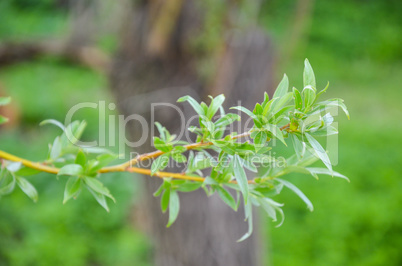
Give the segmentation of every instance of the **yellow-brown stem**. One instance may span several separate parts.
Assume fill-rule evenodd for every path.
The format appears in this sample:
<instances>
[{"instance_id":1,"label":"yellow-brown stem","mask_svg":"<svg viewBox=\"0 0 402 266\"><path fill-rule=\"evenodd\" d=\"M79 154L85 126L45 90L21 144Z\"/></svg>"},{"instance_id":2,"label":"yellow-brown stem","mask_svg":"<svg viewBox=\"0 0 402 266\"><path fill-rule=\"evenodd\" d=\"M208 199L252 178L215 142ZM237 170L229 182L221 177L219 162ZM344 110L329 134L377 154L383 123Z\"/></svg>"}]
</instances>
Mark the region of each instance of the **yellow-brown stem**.
<instances>
[{"instance_id":1,"label":"yellow-brown stem","mask_svg":"<svg viewBox=\"0 0 402 266\"><path fill-rule=\"evenodd\" d=\"M148 153L140 155L133 159L125 163L119 165L113 166L105 167L99 170L99 173L122 172L133 172L152 176L151 175L151 170L132 166L136 164L141 161L156 158L165 153L161 151L156 151L154 152ZM11 161L17 162L21 162L24 166L44 172L54 174L58 174L60 169L55 167L48 166L42 163L34 162L24 159L0 150L0 158ZM203 182L206 178L190 176L180 173L161 172L157 172L153 175L161 178L165 178L169 177L171 178L187 180L199 182ZM200 142L198 143L189 144L184 146L187 150L190 150L202 147L214 145L212 142ZM236 139L246 137L250 135L250 132L246 132L232 137L232 139ZM283 130L289 127L289 123L279 129ZM250 184L254 183L254 180L249 180L248 183ZM236 181L230 181L230 183L236 184Z\"/></svg>"}]
</instances>

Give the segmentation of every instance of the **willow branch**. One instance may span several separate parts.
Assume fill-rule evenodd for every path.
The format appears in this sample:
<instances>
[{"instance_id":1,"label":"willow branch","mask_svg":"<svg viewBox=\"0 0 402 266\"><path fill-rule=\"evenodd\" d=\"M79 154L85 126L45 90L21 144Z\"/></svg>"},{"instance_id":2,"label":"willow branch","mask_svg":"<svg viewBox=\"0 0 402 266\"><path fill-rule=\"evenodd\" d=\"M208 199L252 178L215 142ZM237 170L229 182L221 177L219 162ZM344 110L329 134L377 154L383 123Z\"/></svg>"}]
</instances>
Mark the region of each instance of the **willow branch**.
<instances>
[{"instance_id":1,"label":"willow branch","mask_svg":"<svg viewBox=\"0 0 402 266\"><path fill-rule=\"evenodd\" d=\"M109 169L103 168L99 170L99 173L124 172L137 173L151 176L155 176L161 178L170 178L200 182L204 182L206 178L195 176L190 176L183 173L159 172L157 172L152 175L150 170L137 167L129 167L122 169L121 168ZM22 163L24 166L44 172L54 174L58 174L60 170L59 168L53 167L48 166L41 163L35 162L30 161L13 155L0 150L0 158L11 161L18 162ZM237 184L237 181L230 181L229 183ZM251 184L255 182L252 180L247 181Z\"/></svg>"},{"instance_id":2,"label":"willow branch","mask_svg":"<svg viewBox=\"0 0 402 266\"><path fill-rule=\"evenodd\" d=\"M98 173L125 172L138 173L151 176L155 176L161 178L170 178L194 181L199 182L203 182L206 178L186 175L182 173L158 172L151 174L151 170L137 167L132 167L142 161L156 158L165 153L161 151L155 151L153 152L139 155L135 158L129 161L119 165L113 166L105 167L99 170ZM11 161L18 162L22 163L24 166L44 172L54 174L58 174L60 169L55 167L48 166L42 163L30 161L16 156L0 150L0 158ZM184 146L186 150L190 150L205 147L211 146L214 144L211 142L200 142L189 144ZM233 136L232 139L237 139L249 136L251 132L246 132L241 134ZM290 126L288 124L280 128L282 130L286 129ZM248 183L254 183L254 180L249 180ZM236 181L229 181L232 183L236 184Z\"/></svg>"}]
</instances>

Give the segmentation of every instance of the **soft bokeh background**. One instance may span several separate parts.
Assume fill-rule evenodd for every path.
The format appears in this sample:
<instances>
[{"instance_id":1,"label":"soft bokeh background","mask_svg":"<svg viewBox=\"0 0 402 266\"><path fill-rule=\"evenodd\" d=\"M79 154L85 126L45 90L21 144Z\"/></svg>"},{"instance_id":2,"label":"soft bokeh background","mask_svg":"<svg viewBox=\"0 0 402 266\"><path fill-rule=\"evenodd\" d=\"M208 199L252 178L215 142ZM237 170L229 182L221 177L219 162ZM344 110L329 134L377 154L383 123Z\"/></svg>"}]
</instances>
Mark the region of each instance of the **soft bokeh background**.
<instances>
[{"instance_id":1,"label":"soft bokeh background","mask_svg":"<svg viewBox=\"0 0 402 266\"><path fill-rule=\"evenodd\" d=\"M266 264L281 265L402 265L402 151L402 101L402 4L398 1L348 0L336 1L312 1L311 12L300 21L294 14L297 2L273 0L262 3L258 21L272 37L277 53L276 71L278 80L285 71L293 86L300 87L302 80L303 59L307 56L314 67L319 87L323 88L328 80L331 84L326 97L339 97L344 99L351 114L351 121L339 116L339 165L334 168L349 177L352 182L322 177L318 182L306 176L288 177L303 190L315 205L314 213L308 212L303 203L289 191L284 191L276 200L285 203L286 221L279 229L263 217L261 225L268 242L264 249ZM35 204L19 191L0 199L0 265L149 265L152 257L151 245L143 232L135 226L134 204L140 193L132 176L115 174L101 177L119 203L111 205L111 212L107 213L86 193L78 200L61 205L65 180L57 180L52 176L40 175L30 178L40 193L40 201ZM37 123L48 118L63 120L69 108L75 104L84 101L112 100L108 88L107 77L94 71L51 57L42 57L35 60L0 68L0 94L12 96L16 114L20 116L14 126L0 129L0 149L31 159L46 157L45 147L59 131L51 127L39 127ZM63 38L68 31L70 23L65 11L50 0L0 0L0 41L55 38ZM98 112L88 109L77 116L90 122L85 137L90 139L97 135ZM116 46L116 35L106 34L96 42L103 51L112 54ZM294 30L297 23L307 25L303 30Z\"/></svg>"}]
</instances>

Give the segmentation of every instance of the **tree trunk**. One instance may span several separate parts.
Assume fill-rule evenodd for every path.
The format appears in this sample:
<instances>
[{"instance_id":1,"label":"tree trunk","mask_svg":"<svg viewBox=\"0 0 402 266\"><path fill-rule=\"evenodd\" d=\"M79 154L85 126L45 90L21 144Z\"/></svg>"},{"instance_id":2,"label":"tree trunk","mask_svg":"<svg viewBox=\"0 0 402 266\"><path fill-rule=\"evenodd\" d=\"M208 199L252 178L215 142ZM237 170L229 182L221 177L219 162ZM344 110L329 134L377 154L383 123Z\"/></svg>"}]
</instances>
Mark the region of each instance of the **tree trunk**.
<instances>
[{"instance_id":1,"label":"tree trunk","mask_svg":"<svg viewBox=\"0 0 402 266\"><path fill-rule=\"evenodd\" d=\"M243 106L250 108L258 101L262 101L264 92L270 89L272 66L272 49L268 38L258 29L248 29L247 33L233 34L226 39L222 39L223 48L216 60L218 67L212 84L201 77L197 68L200 58L190 47L192 39L200 32L205 14L194 2L181 0L165 1L156 0L142 3L130 17L130 22L126 24L120 48L112 64L110 79L111 87L115 95L119 109L126 116L135 113L144 116L148 122L152 121L150 112L151 104L161 102L174 104L179 97L189 94L198 99L205 99L208 94L216 96L222 92L227 96L226 108L240 101ZM180 193L180 211L178 219L170 228L166 228L167 215L161 213L159 198L151 197L160 184L160 180L146 177L146 206L150 219L150 229L155 247L155 264L160 266L203 265L260 265L258 232L254 233L250 238L240 243L235 242L247 231L247 224L244 220L244 214L242 208L236 213L226 205L217 197L208 198L202 190L191 193ZM178 130L180 122L177 112L171 108L162 106L156 109L153 119L165 126L173 133ZM128 125L131 138L136 141L142 134L143 128L133 123ZM151 136L148 143L136 149L137 153L151 151ZM193 114L185 106L187 116Z\"/></svg>"}]
</instances>

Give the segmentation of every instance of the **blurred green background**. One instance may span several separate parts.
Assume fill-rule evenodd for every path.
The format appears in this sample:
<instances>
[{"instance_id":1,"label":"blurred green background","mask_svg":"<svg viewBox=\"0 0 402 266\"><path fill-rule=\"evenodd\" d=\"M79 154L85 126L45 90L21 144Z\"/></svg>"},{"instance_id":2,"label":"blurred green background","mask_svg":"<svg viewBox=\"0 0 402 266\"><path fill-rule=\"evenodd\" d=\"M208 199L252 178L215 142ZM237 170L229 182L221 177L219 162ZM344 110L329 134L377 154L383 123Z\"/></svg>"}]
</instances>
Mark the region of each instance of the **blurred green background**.
<instances>
[{"instance_id":1,"label":"blurred green background","mask_svg":"<svg viewBox=\"0 0 402 266\"><path fill-rule=\"evenodd\" d=\"M262 3L258 21L272 37L277 53L277 80L286 71L292 85L300 88L302 81L303 58L309 58L318 80L317 86L321 88L330 80L330 88L325 97L339 97L345 100L351 115L351 121L339 116L339 162L335 169L349 177L351 182L323 177L317 182L312 178L297 175L289 177L313 202L315 209L311 214L299 199L289 191L283 191L276 201L286 203L284 209L286 217L285 223L279 228L263 217L261 225L268 242L264 249L266 264L281 265L402 265L402 178L402 125L399 120L402 116L401 92L402 76L402 5L399 1L347 0L335 1L313 1L306 28L298 39L292 39L290 30L295 22L294 15L295 1L270 0ZM134 225L133 208L140 193L132 176L115 174L101 177L119 202L110 206L111 212L107 213L88 195L62 206L64 181L43 175L30 178L39 191L40 199L36 205L20 191L0 199L0 265L150 265L152 256L151 245L144 234ZM31 159L44 158L47 152L43 149L59 131L51 127L39 127L37 123L48 118L63 120L70 107L79 102L104 100L112 101L108 88L107 77L88 69L49 56L32 61L16 64L0 69L0 92L11 96L21 116L18 125L0 131L0 149ZM69 27L68 15L51 0L0 0L0 41L64 36ZM85 137L90 139L97 135L97 111L88 110L80 113L77 119L84 118L90 122ZM116 41L113 35L98 39L99 48L113 53Z\"/></svg>"}]
</instances>

